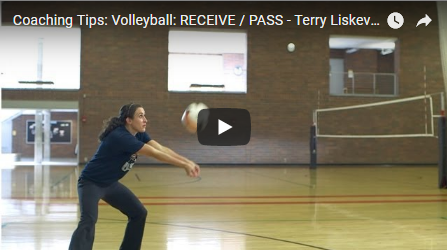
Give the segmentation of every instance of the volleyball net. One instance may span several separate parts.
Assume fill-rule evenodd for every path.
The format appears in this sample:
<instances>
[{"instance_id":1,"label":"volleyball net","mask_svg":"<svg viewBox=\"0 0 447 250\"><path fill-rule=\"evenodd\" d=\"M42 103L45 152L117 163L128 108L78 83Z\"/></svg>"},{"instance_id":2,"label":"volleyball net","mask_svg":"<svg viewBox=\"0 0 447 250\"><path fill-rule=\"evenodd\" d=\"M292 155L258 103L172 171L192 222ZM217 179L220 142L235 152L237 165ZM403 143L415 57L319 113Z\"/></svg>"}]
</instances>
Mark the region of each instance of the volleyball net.
<instances>
[{"instance_id":1,"label":"volleyball net","mask_svg":"<svg viewBox=\"0 0 447 250\"><path fill-rule=\"evenodd\" d=\"M399 138L422 137L429 137L438 138L439 144L439 162L440 172L439 187L447 187L446 175L447 169L447 164L445 158L445 115L444 92L436 93L378 102L355 105L343 106L328 108L319 108L313 111L313 124L311 128L311 139L310 143L311 157L311 168L316 168L317 150L317 138L343 138L347 139L354 138Z\"/></svg>"},{"instance_id":2,"label":"volleyball net","mask_svg":"<svg viewBox=\"0 0 447 250\"><path fill-rule=\"evenodd\" d=\"M409 137L436 137L436 119L444 115L444 100L443 93L437 93L392 100L358 105L319 109L314 110L313 117L317 137L342 138L386 138Z\"/></svg>"}]
</instances>

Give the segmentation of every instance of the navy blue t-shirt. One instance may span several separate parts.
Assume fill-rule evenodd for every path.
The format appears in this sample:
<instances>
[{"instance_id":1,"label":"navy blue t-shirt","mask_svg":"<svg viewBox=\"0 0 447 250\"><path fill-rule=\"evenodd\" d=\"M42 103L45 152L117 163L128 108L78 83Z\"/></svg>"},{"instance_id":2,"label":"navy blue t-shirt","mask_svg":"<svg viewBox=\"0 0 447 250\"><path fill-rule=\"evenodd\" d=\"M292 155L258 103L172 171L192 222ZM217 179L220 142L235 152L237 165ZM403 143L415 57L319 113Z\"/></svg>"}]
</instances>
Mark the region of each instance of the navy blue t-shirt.
<instances>
[{"instance_id":1,"label":"navy blue t-shirt","mask_svg":"<svg viewBox=\"0 0 447 250\"><path fill-rule=\"evenodd\" d=\"M138 132L134 137L124 126L120 126L107 135L100 144L94 156L86 165L80 177L94 182L102 186L106 186L109 185L125 176L132 167L135 162L137 157L136 153L143 147L143 145L151 140L150 136L145 132Z\"/></svg>"}]
</instances>

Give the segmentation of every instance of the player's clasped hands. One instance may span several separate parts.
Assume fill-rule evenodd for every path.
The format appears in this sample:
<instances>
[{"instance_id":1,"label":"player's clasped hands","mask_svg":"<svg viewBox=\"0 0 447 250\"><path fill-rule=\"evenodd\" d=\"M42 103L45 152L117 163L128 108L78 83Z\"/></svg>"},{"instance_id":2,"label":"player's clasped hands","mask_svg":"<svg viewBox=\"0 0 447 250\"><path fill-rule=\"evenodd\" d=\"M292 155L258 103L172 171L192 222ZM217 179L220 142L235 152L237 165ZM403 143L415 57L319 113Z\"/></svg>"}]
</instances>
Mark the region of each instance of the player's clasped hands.
<instances>
[{"instance_id":1,"label":"player's clasped hands","mask_svg":"<svg viewBox=\"0 0 447 250\"><path fill-rule=\"evenodd\" d=\"M200 176L200 167L195 163L191 161L189 162L188 162L185 168L187 175L191 177L196 177Z\"/></svg>"}]
</instances>

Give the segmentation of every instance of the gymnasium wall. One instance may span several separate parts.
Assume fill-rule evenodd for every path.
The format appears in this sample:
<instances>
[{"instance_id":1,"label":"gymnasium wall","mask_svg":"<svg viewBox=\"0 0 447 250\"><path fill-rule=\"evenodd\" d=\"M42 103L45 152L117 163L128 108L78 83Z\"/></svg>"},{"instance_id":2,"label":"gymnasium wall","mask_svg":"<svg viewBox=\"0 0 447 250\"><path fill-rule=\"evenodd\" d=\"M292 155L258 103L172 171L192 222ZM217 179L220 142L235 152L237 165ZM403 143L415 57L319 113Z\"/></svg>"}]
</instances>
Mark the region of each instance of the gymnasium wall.
<instances>
[{"instance_id":1,"label":"gymnasium wall","mask_svg":"<svg viewBox=\"0 0 447 250\"><path fill-rule=\"evenodd\" d=\"M77 113L73 112L51 112L51 121L65 121L70 122L70 131L66 131L66 136L71 139L67 140L62 143L51 143L51 158L76 158L75 150L78 139L78 128L77 130L78 122ZM34 121L36 115L21 115L13 120L12 128L15 132L12 142L13 152L20 152L20 157L27 158L33 158L35 149L34 148L34 143L28 142L27 137L27 121Z\"/></svg>"},{"instance_id":2,"label":"gymnasium wall","mask_svg":"<svg viewBox=\"0 0 447 250\"><path fill-rule=\"evenodd\" d=\"M308 164L310 159L309 148L309 135L313 109L384 101L393 99L444 91L440 53L436 2L129 2L3 2L2 25L10 24L14 15L39 16L56 13L60 16L75 16L82 13L91 16L108 16L112 14L135 14L140 16L174 14L254 14L294 16L299 14L328 16L332 14L371 16L372 20L381 20L380 26L326 26L322 29L316 26L297 26L289 24L280 26L262 26L224 27L232 29L244 29L248 31L248 94L169 93L167 89L168 63L168 27L154 26L148 28L123 26L82 27L81 86L80 91L2 90L4 100L62 100L79 101L80 117L85 117L86 122L79 122L80 160L89 159L94 153L98 144L97 136L104 119L117 115L121 105L136 101L144 106L150 124L148 130L152 138L199 163L232 164ZM354 35L388 37L398 37L399 43L397 69L399 76L399 95L395 97L337 97L329 95L329 35ZM371 163L401 164L438 163L437 140L433 138L381 139L333 139L319 138L318 143L318 162L322 164L354 164ZM232 147L213 147L200 145L195 136L186 133L179 120L188 103L202 101L211 107L245 108L250 111L252 120L252 136L249 145ZM404 129L410 125L406 119L396 124L388 124L387 117L396 115L394 110L384 109L381 115L384 122L378 125L378 130L386 130L390 126ZM397 10L404 16L406 25L397 30L391 29L385 21L390 13ZM414 24L427 13L434 20L426 27L414 28ZM356 117L346 117L353 132L362 125L356 125ZM290 54L285 48L290 41L296 44L296 51ZM412 114L411 106L403 107L399 112ZM153 159L139 158L139 162L153 163ZM427 69L426 87L424 87L424 64Z\"/></svg>"}]
</instances>

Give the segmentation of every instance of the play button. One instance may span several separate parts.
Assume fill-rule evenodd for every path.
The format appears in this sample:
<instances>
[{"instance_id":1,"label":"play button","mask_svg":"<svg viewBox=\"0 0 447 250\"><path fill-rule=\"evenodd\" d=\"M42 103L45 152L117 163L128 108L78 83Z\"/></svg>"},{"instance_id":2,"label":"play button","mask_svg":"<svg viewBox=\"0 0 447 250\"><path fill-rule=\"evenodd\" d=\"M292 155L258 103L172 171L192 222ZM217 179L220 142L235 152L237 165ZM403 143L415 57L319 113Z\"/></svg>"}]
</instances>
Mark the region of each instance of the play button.
<instances>
[{"instance_id":1,"label":"play button","mask_svg":"<svg viewBox=\"0 0 447 250\"><path fill-rule=\"evenodd\" d=\"M249 112L245 109L229 108L211 108L199 112L198 118L199 122L197 132L198 140L202 145L219 146L232 146L245 145L249 143L251 134L251 120Z\"/></svg>"},{"instance_id":2,"label":"play button","mask_svg":"<svg viewBox=\"0 0 447 250\"><path fill-rule=\"evenodd\" d=\"M224 122L219 119L218 122L218 135L222 134L223 133L232 128L232 126Z\"/></svg>"}]
</instances>

